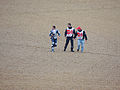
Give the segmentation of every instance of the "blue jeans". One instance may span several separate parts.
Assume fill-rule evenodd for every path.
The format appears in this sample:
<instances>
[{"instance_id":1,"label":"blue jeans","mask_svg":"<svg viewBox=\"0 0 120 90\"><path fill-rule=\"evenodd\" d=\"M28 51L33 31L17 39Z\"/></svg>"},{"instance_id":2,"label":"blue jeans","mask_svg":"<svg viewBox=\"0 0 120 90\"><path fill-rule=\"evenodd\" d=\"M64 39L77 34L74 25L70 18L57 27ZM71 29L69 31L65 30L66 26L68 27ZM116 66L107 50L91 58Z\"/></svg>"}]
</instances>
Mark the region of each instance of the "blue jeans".
<instances>
[{"instance_id":1,"label":"blue jeans","mask_svg":"<svg viewBox=\"0 0 120 90\"><path fill-rule=\"evenodd\" d=\"M54 52L54 47L57 47L57 39L51 39L52 43L51 47L53 52Z\"/></svg>"},{"instance_id":2,"label":"blue jeans","mask_svg":"<svg viewBox=\"0 0 120 90\"><path fill-rule=\"evenodd\" d=\"M78 49L79 51L81 45L81 52L85 51L84 50L84 40L82 39L78 39Z\"/></svg>"}]
</instances>

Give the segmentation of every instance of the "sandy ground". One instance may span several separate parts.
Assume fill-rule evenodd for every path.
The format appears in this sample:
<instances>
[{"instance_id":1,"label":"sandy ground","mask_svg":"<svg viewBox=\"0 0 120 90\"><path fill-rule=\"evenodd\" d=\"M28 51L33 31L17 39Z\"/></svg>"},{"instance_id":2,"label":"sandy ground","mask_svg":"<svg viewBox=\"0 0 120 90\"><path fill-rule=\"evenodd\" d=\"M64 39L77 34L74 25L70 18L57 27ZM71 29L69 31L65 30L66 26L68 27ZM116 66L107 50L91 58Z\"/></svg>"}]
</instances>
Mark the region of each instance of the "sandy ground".
<instances>
[{"instance_id":1,"label":"sandy ground","mask_svg":"<svg viewBox=\"0 0 120 90\"><path fill-rule=\"evenodd\" d=\"M120 90L120 0L0 0L0 90ZM70 50L70 44L66 52L63 52L63 48L65 43L64 30L66 27L68 22L71 22L75 29L79 24L87 33L88 37L88 41L85 45L85 49L84 53L77 52L71 53ZM58 42L58 47L55 49L56 53L51 53L50 50L51 42L48 35L52 25L56 25L60 31L62 35ZM75 42L75 46L74 50L76 51L77 47L77 41L73 41Z\"/></svg>"}]
</instances>

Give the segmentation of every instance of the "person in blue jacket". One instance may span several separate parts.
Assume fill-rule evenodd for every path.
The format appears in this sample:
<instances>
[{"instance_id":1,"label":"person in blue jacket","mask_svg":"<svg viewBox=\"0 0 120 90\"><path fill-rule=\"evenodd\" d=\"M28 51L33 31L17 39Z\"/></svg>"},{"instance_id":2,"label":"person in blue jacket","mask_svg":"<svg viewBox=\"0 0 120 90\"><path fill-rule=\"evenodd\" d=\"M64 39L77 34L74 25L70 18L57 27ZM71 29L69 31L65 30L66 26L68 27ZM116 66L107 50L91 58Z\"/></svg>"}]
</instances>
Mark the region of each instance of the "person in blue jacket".
<instances>
[{"instance_id":1,"label":"person in blue jacket","mask_svg":"<svg viewBox=\"0 0 120 90\"><path fill-rule=\"evenodd\" d=\"M54 52L54 48L57 47L57 35L60 37L61 34L60 34L59 30L56 29L56 26L53 26L51 31L50 32L49 36L52 38L50 38L52 42L51 48L52 50L50 51Z\"/></svg>"}]
</instances>

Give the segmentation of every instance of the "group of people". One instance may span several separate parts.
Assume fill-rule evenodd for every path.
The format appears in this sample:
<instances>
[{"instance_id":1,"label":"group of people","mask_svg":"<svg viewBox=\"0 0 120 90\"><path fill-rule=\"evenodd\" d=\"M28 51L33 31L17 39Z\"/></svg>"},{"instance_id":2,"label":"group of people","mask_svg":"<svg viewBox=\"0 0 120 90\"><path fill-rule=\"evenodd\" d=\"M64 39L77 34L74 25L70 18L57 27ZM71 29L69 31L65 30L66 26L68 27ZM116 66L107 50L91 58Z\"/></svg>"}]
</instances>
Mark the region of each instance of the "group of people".
<instances>
[{"instance_id":1,"label":"group of people","mask_svg":"<svg viewBox=\"0 0 120 90\"><path fill-rule=\"evenodd\" d=\"M85 39L87 42L87 36L85 31L81 29L81 27L76 28L77 30L76 32L75 30L72 26L71 23L68 23L68 25L65 31L66 42L65 45L64 50L65 52L69 43L70 40L71 42L71 52L74 52L73 47L74 49L74 41L73 40L77 38L78 47L77 50L78 52L80 49L80 45L81 47L81 52L85 51L84 50L84 45ZM51 31L50 32L49 37L50 35L52 43L51 48L51 52L54 52L54 48L57 47L57 34L60 38L61 35L59 31L59 30L56 29L56 26L53 26Z\"/></svg>"}]
</instances>

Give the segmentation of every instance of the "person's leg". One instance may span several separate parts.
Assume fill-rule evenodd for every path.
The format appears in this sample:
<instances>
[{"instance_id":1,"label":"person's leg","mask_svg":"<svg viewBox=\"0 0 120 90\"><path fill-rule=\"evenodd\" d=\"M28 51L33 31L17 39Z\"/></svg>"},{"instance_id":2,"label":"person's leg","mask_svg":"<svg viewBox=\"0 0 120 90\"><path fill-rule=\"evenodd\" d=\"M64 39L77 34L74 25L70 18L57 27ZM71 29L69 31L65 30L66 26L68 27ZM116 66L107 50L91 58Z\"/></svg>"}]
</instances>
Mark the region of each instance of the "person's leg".
<instances>
[{"instance_id":1,"label":"person's leg","mask_svg":"<svg viewBox=\"0 0 120 90\"><path fill-rule=\"evenodd\" d=\"M57 47L57 39L54 39L54 47Z\"/></svg>"},{"instance_id":2,"label":"person's leg","mask_svg":"<svg viewBox=\"0 0 120 90\"><path fill-rule=\"evenodd\" d=\"M79 38L77 42L78 46L77 51L81 50L80 49L80 40Z\"/></svg>"},{"instance_id":3,"label":"person's leg","mask_svg":"<svg viewBox=\"0 0 120 90\"><path fill-rule=\"evenodd\" d=\"M55 45L54 39L51 39L52 43L51 47L52 51L53 53L54 51L54 43Z\"/></svg>"},{"instance_id":4,"label":"person's leg","mask_svg":"<svg viewBox=\"0 0 120 90\"><path fill-rule=\"evenodd\" d=\"M74 52L73 50L74 46L74 42L72 37L71 40L71 51Z\"/></svg>"},{"instance_id":5,"label":"person's leg","mask_svg":"<svg viewBox=\"0 0 120 90\"><path fill-rule=\"evenodd\" d=\"M68 37L66 40L65 48L64 46L64 51L66 51L67 45L68 47L69 39Z\"/></svg>"},{"instance_id":6,"label":"person's leg","mask_svg":"<svg viewBox=\"0 0 120 90\"><path fill-rule=\"evenodd\" d=\"M84 40L81 40L81 51L83 54L84 48Z\"/></svg>"}]
</instances>

